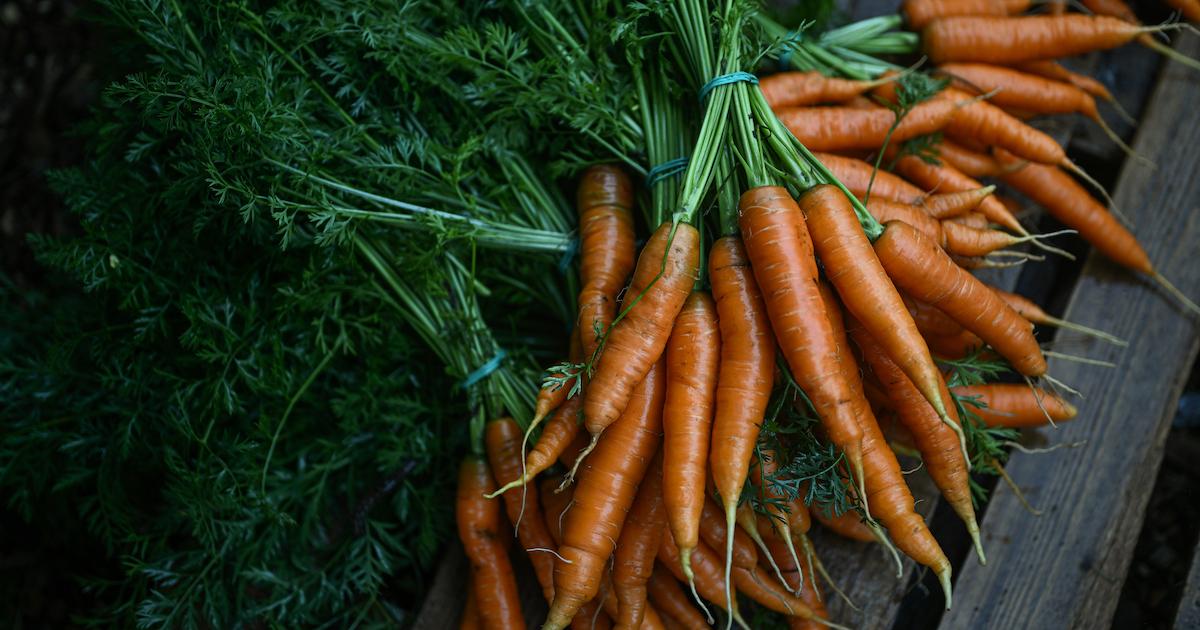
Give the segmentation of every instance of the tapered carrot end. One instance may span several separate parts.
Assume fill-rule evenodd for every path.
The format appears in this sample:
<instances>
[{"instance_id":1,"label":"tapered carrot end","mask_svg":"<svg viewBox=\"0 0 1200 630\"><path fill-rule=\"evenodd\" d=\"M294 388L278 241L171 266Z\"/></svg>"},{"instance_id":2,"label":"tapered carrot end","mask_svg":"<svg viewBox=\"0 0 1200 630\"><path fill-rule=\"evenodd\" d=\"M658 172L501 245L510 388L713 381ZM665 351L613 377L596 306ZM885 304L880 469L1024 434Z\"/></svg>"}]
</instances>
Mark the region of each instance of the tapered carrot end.
<instances>
[{"instance_id":1,"label":"tapered carrot end","mask_svg":"<svg viewBox=\"0 0 1200 630\"><path fill-rule=\"evenodd\" d=\"M526 475L524 475L503 486L491 493L485 494L484 497L488 499L493 499L502 495L509 490L526 485L529 480Z\"/></svg>"},{"instance_id":2,"label":"tapered carrot end","mask_svg":"<svg viewBox=\"0 0 1200 630\"><path fill-rule=\"evenodd\" d=\"M946 606L947 610L951 609L952 604L951 568L948 563L945 566L938 570L937 575L945 596Z\"/></svg>"},{"instance_id":3,"label":"tapered carrot end","mask_svg":"<svg viewBox=\"0 0 1200 630\"><path fill-rule=\"evenodd\" d=\"M1062 404L1066 417L1062 420L1068 420L1072 419L1076 416L1078 412L1077 408L1073 405L1064 401Z\"/></svg>"},{"instance_id":4,"label":"tapered carrot end","mask_svg":"<svg viewBox=\"0 0 1200 630\"><path fill-rule=\"evenodd\" d=\"M987 562L986 556L984 552L981 540L981 536L978 524L973 517L967 523L968 532L972 540L974 549L981 565L986 566Z\"/></svg>"}]
</instances>

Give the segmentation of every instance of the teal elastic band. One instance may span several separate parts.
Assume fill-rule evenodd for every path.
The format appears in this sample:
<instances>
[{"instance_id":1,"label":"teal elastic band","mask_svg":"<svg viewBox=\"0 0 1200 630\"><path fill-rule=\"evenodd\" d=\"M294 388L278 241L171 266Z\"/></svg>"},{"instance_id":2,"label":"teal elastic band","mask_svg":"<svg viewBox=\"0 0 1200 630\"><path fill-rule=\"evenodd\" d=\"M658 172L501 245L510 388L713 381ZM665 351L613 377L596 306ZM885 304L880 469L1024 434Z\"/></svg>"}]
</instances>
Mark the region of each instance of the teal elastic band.
<instances>
[{"instance_id":1,"label":"teal elastic band","mask_svg":"<svg viewBox=\"0 0 1200 630\"><path fill-rule=\"evenodd\" d=\"M713 78L702 87L699 92L699 98L702 104L712 89L724 85L740 82L748 82L757 86L758 82L757 77L747 72L739 71Z\"/></svg>"},{"instance_id":2,"label":"teal elastic band","mask_svg":"<svg viewBox=\"0 0 1200 630\"><path fill-rule=\"evenodd\" d=\"M652 188L663 180L680 174L685 171L689 160L689 157L680 157L659 164L651 168L648 172L645 179L645 184L647 188Z\"/></svg>"},{"instance_id":3,"label":"teal elastic band","mask_svg":"<svg viewBox=\"0 0 1200 630\"><path fill-rule=\"evenodd\" d=\"M794 47L790 45L786 45L779 57L780 69L785 71L790 68L790 58L794 51ZM792 31L785 40L785 44L800 43L803 39L802 33L798 31Z\"/></svg>"},{"instance_id":4,"label":"teal elastic band","mask_svg":"<svg viewBox=\"0 0 1200 630\"><path fill-rule=\"evenodd\" d=\"M558 263L558 267L559 271L565 273L578 252L580 245L579 238L572 239L567 249L563 254Z\"/></svg>"},{"instance_id":5,"label":"teal elastic band","mask_svg":"<svg viewBox=\"0 0 1200 630\"><path fill-rule=\"evenodd\" d=\"M498 369L508 354L501 348L495 356L471 373L459 384L461 388L465 389L475 384L485 378Z\"/></svg>"}]
</instances>

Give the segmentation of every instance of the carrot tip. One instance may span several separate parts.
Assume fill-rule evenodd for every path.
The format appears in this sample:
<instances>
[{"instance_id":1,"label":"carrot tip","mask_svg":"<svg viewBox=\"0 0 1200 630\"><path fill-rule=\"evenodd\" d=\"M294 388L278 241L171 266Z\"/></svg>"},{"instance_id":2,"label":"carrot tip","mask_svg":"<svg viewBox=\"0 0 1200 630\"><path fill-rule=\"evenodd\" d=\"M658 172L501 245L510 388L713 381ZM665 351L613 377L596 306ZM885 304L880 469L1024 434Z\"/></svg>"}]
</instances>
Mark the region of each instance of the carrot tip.
<instances>
[{"instance_id":1,"label":"carrot tip","mask_svg":"<svg viewBox=\"0 0 1200 630\"><path fill-rule=\"evenodd\" d=\"M947 610L951 609L952 605L951 569L948 564L938 571L937 575L945 596Z\"/></svg>"},{"instance_id":2,"label":"carrot tip","mask_svg":"<svg viewBox=\"0 0 1200 630\"><path fill-rule=\"evenodd\" d=\"M1184 305L1186 309L1190 311L1194 314L1200 315L1200 307L1185 295L1167 279L1155 270L1153 277L1159 284Z\"/></svg>"},{"instance_id":3,"label":"carrot tip","mask_svg":"<svg viewBox=\"0 0 1200 630\"><path fill-rule=\"evenodd\" d=\"M977 523L973 517L967 524L969 534L972 540L973 546L981 566L987 566L987 561L986 556L982 545L980 531Z\"/></svg>"}]
</instances>

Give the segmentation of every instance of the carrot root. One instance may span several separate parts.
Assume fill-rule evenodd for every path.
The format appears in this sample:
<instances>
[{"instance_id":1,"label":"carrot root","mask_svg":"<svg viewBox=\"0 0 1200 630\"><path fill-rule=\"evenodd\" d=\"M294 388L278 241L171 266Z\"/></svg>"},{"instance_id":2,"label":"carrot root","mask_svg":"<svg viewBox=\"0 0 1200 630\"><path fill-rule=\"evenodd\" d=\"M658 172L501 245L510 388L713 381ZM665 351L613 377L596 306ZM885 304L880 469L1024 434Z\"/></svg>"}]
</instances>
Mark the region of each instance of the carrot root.
<instances>
[{"instance_id":1,"label":"carrot root","mask_svg":"<svg viewBox=\"0 0 1200 630\"><path fill-rule=\"evenodd\" d=\"M1151 38L1139 38L1138 42L1148 48L1184 65L1194 69L1200 70L1200 62L1185 55L1158 41ZM1167 28L1181 28L1177 25L1164 25L1160 27L1147 27L1148 31L1156 31L1167 30Z\"/></svg>"},{"instance_id":2,"label":"carrot root","mask_svg":"<svg viewBox=\"0 0 1200 630\"><path fill-rule=\"evenodd\" d=\"M1080 177L1103 197L1108 205L1110 211L1129 227L1133 227L1134 225L1131 219L1120 210L1111 196L1106 189L1080 167L1068 159L1065 159L1061 166Z\"/></svg>"},{"instance_id":3,"label":"carrot root","mask_svg":"<svg viewBox=\"0 0 1200 630\"><path fill-rule=\"evenodd\" d=\"M1089 365L1111 368L1115 368L1117 365L1111 362L1072 355L1048 350L1042 352L1046 357L1053 357L1064 360Z\"/></svg>"},{"instance_id":4,"label":"carrot root","mask_svg":"<svg viewBox=\"0 0 1200 630\"><path fill-rule=\"evenodd\" d=\"M1152 275L1155 281L1183 304L1187 310L1191 311L1193 314L1200 315L1200 307L1179 290L1175 285L1155 270Z\"/></svg>"}]
</instances>

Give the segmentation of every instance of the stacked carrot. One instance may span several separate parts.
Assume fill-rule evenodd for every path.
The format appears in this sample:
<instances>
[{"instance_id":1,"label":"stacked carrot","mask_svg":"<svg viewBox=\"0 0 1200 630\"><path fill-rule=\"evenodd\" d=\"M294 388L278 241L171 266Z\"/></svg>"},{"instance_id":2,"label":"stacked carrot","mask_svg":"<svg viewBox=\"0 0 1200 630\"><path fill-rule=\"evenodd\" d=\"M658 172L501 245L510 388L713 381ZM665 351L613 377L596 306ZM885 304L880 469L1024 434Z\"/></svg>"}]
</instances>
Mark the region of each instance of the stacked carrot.
<instances>
[{"instance_id":1,"label":"stacked carrot","mask_svg":"<svg viewBox=\"0 0 1200 630\"><path fill-rule=\"evenodd\" d=\"M460 492L460 530L473 566L474 602L464 620L485 627L518 627L513 589L495 582L512 579L509 560L497 542L499 507L485 507L502 494L509 520L532 561L550 611L544 627L696 627L712 623L709 605L745 627L734 592L795 620L794 627L829 626L815 576L821 565L808 535L812 518L848 539L880 542L927 566L938 578L951 605L951 564L915 507L895 452L916 453L985 558L968 473L1000 466L988 433L1070 420L1077 412L1065 399L1032 383L1048 375L1046 357L1033 334L1034 324L1066 327L1119 343L1111 336L1054 318L1024 299L986 285L968 271L1033 256L1009 249L1023 243L1058 252L1028 231L982 179L988 177L1024 193L1113 259L1171 288L1130 233L1071 176L1086 177L1053 139L1022 122L1024 116L1079 113L1102 123L1094 98L1112 98L1085 77L1069 74L1050 58L1124 43L1154 29L1077 14L1013 18L1028 2L911 0L904 11L949 85L898 75L862 82L797 71L773 75L725 102L736 122L767 111L757 130L787 129L816 167L796 167L798 187L777 186L759 160L766 152L746 127L732 129L745 170L740 200L722 206L718 237L703 254L699 215L685 211L655 227L639 254L634 248L633 184L617 166L593 166L579 184L581 285L571 361L548 377L528 432L507 419L493 421L486 432L491 474L478 458L467 460ZM835 450L836 490L848 497L853 510L827 510L782 452ZM1029 384L985 382L999 366L1007 367ZM981 37L1024 37L1021 45L979 43ZM528 453L524 442L545 420ZM1054 38L1074 31L1069 45Z\"/></svg>"}]
</instances>

